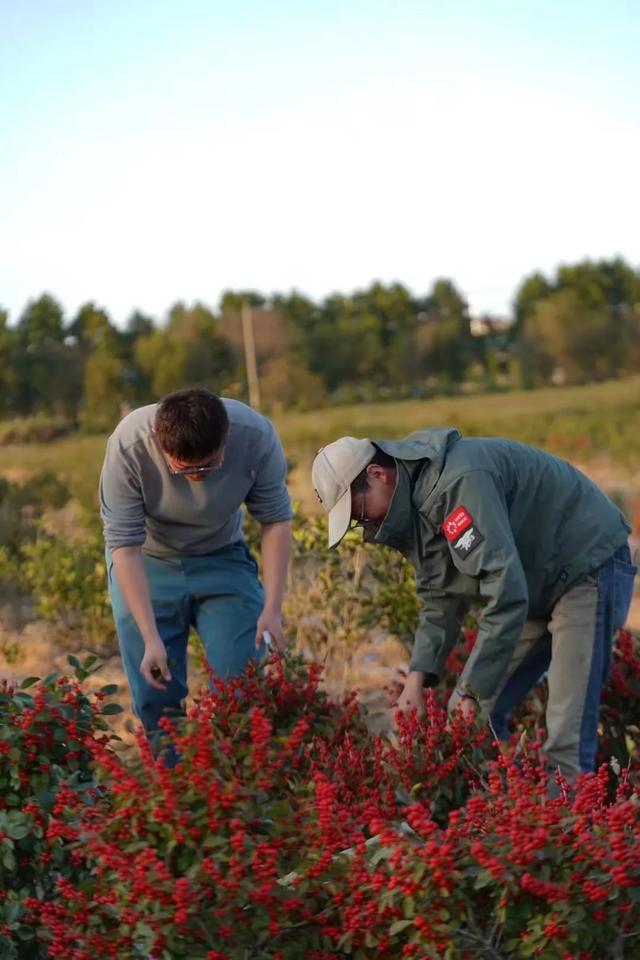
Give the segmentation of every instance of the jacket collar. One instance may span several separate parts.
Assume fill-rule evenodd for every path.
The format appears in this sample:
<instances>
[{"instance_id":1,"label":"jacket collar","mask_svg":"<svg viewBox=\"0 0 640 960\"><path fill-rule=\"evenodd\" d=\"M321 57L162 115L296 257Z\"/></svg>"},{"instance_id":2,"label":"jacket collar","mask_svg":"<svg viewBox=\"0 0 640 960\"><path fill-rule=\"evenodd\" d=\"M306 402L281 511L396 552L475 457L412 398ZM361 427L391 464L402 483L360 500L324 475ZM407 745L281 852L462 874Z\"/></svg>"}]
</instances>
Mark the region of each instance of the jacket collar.
<instances>
[{"instance_id":1,"label":"jacket collar","mask_svg":"<svg viewBox=\"0 0 640 960\"><path fill-rule=\"evenodd\" d=\"M369 535L365 534L365 539L369 542L381 543L400 550L405 550L413 541L413 529L414 523L412 497L412 488L413 482L411 466L400 461L397 464L396 484L394 492L387 514L378 529Z\"/></svg>"},{"instance_id":2,"label":"jacket collar","mask_svg":"<svg viewBox=\"0 0 640 960\"><path fill-rule=\"evenodd\" d=\"M376 531L365 532L365 540L393 547L406 554L414 550L419 538L424 542L433 538L436 531L425 522L421 524L413 501L414 485L417 481L420 502L424 502L436 485L441 474L448 449L462 437L458 430L451 428L435 428L418 431L399 441L374 440L375 445L395 459L397 467L396 487L386 516ZM417 526L421 527L420 538L417 533Z\"/></svg>"}]
</instances>

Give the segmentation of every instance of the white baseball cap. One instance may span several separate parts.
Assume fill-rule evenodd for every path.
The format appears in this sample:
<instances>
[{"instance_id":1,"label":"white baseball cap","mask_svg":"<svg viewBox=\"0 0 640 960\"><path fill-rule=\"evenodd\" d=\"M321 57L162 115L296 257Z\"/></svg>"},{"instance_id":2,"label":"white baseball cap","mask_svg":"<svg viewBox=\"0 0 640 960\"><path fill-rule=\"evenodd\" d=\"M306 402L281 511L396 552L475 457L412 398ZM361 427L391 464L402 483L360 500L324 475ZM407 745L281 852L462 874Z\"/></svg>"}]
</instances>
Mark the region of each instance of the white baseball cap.
<instances>
[{"instance_id":1,"label":"white baseball cap","mask_svg":"<svg viewBox=\"0 0 640 960\"><path fill-rule=\"evenodd\" d=\"M317 496L323 508L328 514L328 547L336 546L344 536L350 526L352 509L351 494L351 484L372 460L377 449L370 440L350 437L343 437L320 449L314 460L312 468L312 481Z\"/></svg>"}]
</instances>

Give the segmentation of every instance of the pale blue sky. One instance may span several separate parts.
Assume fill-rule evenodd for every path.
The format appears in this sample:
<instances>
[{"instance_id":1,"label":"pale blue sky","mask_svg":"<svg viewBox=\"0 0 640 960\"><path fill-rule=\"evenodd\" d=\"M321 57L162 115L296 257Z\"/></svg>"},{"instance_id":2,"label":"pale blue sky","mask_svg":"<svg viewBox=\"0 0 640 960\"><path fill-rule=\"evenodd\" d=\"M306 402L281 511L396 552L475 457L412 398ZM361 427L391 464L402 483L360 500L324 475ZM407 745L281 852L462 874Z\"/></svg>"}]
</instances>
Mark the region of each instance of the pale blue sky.
<instances>
[{"instance_id":1,"label":"pale blue sky","mask_svg":"<svg viewBox=\"0 0 640 960\"><path fill-rule=\"evenodd\" d=\"M551 273L560 262L620 255L640 267L640 4L635 0L493 0L369 0L365 2L220 2L200 0L0 0L0 302L15 320L28 299L48 289L71 315L84 300L95 299L120 323L136 307L161 317L175 299L201 299L215 306L224 288L252 287L267 293L297 289L317 299L337 290L348 292L374 281L398 281L425 293L438 275L452 277L475 309L505 312L521 278L536 269Z\"/></svg>"}]
</instances>

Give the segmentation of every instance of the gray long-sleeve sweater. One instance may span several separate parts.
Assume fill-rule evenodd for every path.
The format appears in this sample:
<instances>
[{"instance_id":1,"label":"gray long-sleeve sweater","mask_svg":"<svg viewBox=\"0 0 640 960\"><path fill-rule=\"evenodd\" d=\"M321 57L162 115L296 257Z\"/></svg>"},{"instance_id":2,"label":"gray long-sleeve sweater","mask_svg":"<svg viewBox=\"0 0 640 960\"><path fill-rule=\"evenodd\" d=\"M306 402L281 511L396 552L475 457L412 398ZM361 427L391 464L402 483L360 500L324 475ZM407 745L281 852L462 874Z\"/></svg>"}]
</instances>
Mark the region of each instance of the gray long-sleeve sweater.
<instances>
[{"instance_id":1,"label":"gray long-sleeve sweater","mask_svg":"<svg viewBox=\"0 0 640 960\"><path fill-rule=\"evenodd\" d=\"M286 462L280 441L272 424L263 416L239 401L224 399L230 425L223 466L197 483L171 473L153 431L157 403L142 407L125 416L108 440L100 481L100 509L104 527L106 547L110 550L131 545L142 545L145 553L159 557L208 554L242 538L242 503L261 524L291 519L291 506L286 484Z\"/></svg>"}]
</instances>

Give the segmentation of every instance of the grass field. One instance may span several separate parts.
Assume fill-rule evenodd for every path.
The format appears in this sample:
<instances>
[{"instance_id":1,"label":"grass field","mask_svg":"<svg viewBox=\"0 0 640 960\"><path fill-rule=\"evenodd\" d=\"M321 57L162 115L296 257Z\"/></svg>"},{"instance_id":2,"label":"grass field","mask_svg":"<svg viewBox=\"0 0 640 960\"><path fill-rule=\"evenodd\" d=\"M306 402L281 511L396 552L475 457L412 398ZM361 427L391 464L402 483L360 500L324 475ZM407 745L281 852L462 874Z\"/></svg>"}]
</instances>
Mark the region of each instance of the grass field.
<instances>
[{"instance_id":1,"label":"grass field","mask_svg":"<svg viewBox=\"0 0 640 960\"><path fill-rule=\"evenodd\" d=\"M574 388L551 388L534 391L441 398L436 400L354 405L329 408L303 413L280 414L273 417L292 467L290 481L292 493L307 509L316 510L315 499L309 485L309 469L313 456L319 447L342 435L367 436L371 438L398 438L416 429L431 426L456 426L466 435L501 435L537 445L574 460L585 462L603 453L626 469L640 470L640 376L630 379ZM14 480L41 470L51 470L67 480L74 495L88 506L96 505L96 488L105 446L105 436L74 436L44 444L9 445L1 448L0 473Z\"/></svg>"}]
</instances>

